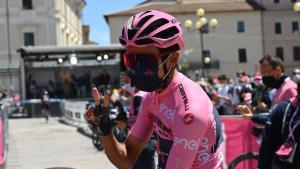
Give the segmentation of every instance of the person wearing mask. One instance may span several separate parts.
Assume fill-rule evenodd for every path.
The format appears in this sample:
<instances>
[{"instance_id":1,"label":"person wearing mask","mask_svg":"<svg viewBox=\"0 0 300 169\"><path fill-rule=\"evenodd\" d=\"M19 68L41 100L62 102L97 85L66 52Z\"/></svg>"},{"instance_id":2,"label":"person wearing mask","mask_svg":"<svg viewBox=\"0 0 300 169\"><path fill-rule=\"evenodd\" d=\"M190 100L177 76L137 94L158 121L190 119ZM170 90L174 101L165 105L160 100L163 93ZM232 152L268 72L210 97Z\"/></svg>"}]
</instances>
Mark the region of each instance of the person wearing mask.
<instances>
[{"instance_id":1,"label":"person wearing mask","mask_svg":"<svg viewBox=\"0 0 300 169\"><path fill-rule=\"evenodd\" d=\"M262 143L260 148L258 169L271 169L275 168L280 169L300 169L300 106L300 82L298 82L298 95L288 100L282 102L277 105L271 112L271 114L265 126Z\"/></svg>"},{"instance_id":2,"label":"person wearing mask","mask_svg":"<svg viewBox=\"0 0 300 169\"><path fill-rule=\"evenodd\" d=\"M297 69L294 69L292 78L296 83L300 82L300 69L299 68L295 68Z\"/></svg>"},{"instance_id":3,"label":"person wearing mask","mask_svg":"<svg viewBox=\"0 0 300 169\"><path fill-rule=\"evenodd\" d=\"M157 168L162 169L201 169L206 168L213 169L217 169L221 168L223 160L223 151L224 145L220 118L210 99L200 86L188 78L177 70L179 58L179 51L183 49L183 30L179 21L172 15L156 10L149 10L137 14L131 17L124 25L119 41L126 49L124 56L125 65L128 69L128 73L133 85L140 90L148 92L143 98L139 114L136 121L133 125L127 138L124 144L117 142L112 134L113 124L108 113L109 97L107 93L104 95L103 106L101 106L100 96L96 88L92 89L96 106L95 108L90 107L86 112L85 117L91 130L99 135L99 138L103 144L107 156L110 160L117 168L124 169L132 168L154 131L157 136L157 144L158 164Z\"/></svg>"},{"instance_id":4,"label":"person wearing mask","mask_svg":"<svg viewBox=\"0 0 300 169\"><path fill-rule=\"evenodd\" d=\"M253 108L255 112L259 113L268 111L271 105L271 99L270 99L268 94L268 90L263 84L262 80L262 76L260 75L255 75L254 78L254 83L253 81L254 88L252 92L253 93L253 97L251 105Z\"/></svg>"},{"instance_id":5,"label":"person wearing mask","mask_svg":"<svg viewBox=\"0 0 300 169\"><path fill-rule=\"evenodd\" d=\"M296 96L297 94L297 86L295 82L291 80L288 76L284 74L284 67L282 62L280 58L278 57L272 57L268 55L264 57L259 61L260 65L260 72L262 76L262 79L263 83L267 88L272 89L276 89L276 91L273 97L271 104L271 109L279 103L285 100L287 100ZM267 121L268 115L268 113L264 114L265 115L260 114L256 114L254 115L250 107L245 105L240 105L238 107L240 111L244 116L245 117L251 119L255 122L263 124Z\"/></svg>"}]
</instances>

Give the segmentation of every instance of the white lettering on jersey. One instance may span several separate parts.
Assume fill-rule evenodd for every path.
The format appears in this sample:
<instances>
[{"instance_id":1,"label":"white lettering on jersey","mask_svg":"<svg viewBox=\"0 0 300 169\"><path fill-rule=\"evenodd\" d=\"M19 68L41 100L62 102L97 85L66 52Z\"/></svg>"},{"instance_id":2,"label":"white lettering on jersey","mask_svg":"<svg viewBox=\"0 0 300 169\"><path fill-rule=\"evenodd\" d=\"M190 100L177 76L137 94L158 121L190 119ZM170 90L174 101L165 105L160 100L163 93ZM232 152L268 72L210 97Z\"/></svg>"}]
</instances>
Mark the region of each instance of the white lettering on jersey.
<instances>
[{"instance_id":1,"label":"white lettering on jersey","mask_svg":"<svg viewBox=\"0 0 300 169\"><path fill-rule=\"evenodd\" d=\"M210 157L209 151L208 153L209 148L208 144L209 142L208 138L204 138L203 140L202 138L202 141L198 150L197 160L202 163L207 162L209 159L209 155Z\"/></svg>"},{"instance_id":2,"label":"white lettering on jersey","mask_svg":"<svg viewBox=\"0 0 300 169\"><path fill-rule=\"evenodd\" d=\"M183 145L185 149L192 150L197 150L198 146L200 145L201 141L200 139L196 140L187 140L189 139L175 137L174 140L174 146L181 145L181 144Z\"/></svg>"},{"instance_id":3,"label":"white lettering on jersey","mask_svg":"<svg viewBox=\"0 0 300 169\"><path fill-rule=\"evenodd\" d=\"M164 115L164 116L167 120L171 120L171 122L174 118L175 112L175 110L169 109L166 105L162 104L160 106L160 110Z\"/></svg>"}]
</instances>

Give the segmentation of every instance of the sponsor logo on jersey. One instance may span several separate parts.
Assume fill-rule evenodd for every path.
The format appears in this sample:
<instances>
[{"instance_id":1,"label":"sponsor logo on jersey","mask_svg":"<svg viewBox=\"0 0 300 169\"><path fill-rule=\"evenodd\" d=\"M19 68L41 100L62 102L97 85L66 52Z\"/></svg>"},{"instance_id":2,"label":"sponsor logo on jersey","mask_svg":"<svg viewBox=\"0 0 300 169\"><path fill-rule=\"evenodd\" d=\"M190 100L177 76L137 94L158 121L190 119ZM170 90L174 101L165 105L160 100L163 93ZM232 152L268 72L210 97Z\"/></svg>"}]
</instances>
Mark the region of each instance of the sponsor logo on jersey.
<instances>
[{"instance_id":1,"label":"sponsor logo on jersey","mask_svg":"<svg viewBox=\"0 0 300 169\"><path fill-rule=\"evenodd\" d=\"M183 121L183 122L186 126L187 125L191 124L194 120L194 115L192 113L188 113L184 116Z\"/></svg>"},{"instance_id":2,"label":"sponsor logo on jersey","mask_svg":"<svg viewBox=\"0 0 300 169\"><path fill-rule=\"evenodd\" d=\"M169 109L168 106L164 105L166 104L161 104L160 106L160 110L164 115L164 117L168 120L169 120L173 121L175 113L175 110Z\"/></svg>"},{"instance_id":3,"label":"sponsor logo on jersey","mask_svg":"<svg viewBox=\"0 0 300 169\"><path fill-rule=\"evenodd\" d=\"M182 145L184 148L185 149L193 151L193 150L197 150L198 152L197 156L197 160L200 162L205 162L209 160L209 144L208 146L209 141L208 138L199 139L195 140L196 139L190 140L189 140L185 138L180 138L176 137L175 136L173 145L175 146Z\"/></svg>"},{"instance_id":4,"label":"sponsor logo on jersey","mask_svg":"<svg viewBox=\"0 0 300 169\"><path fill-rule=\"evenodd\" d=\"M175 137L174 140L174 146L181 145L183 145L185 149L192 150L197 150L197 149L201 142L201 139L195 140L187 140L189 139Z\"/></svg>"},{"instance_id":5,"label":"sponsor logo on jersey","mask_svg":"<svg viewBox=\"0 0 300 169\"><path fill-rule=\"evenodd\" d=\"M208 162L210 159L209 148L208 144L209 142L208 138L204 138L204 140L203 138L200 144L200 148L199 146L198 151L197 157L196 157L199 162L202 163Z\"/></svg>"},{"instance_id":6,"label":"sponsor logo on jersey","mask_svg":"<svg viewBox=\"0 0 300 169\"><path fill-rule=\"evenodd\" d=\"M154 116L153 117L153 121L156 125L157 124L158 127L164 132L168 134L170 135L168 136L172 136L172 132L170 128L166 127L163 123L158 117ZM163 134L166 136L164 133L160 133Z\"/></svg>"},{"instance_id":7,"label":"sponsor logo on jersey","mask_svg":"<svg viewBox=\"0 0 300 169\"><path fill-rule=\"evenodd\" d=\"M184 103L185 111L189 110L189 106L188 99L186 95L185 91L182 84L179 84L179 89Z\"/></svg>"}]
</instances>

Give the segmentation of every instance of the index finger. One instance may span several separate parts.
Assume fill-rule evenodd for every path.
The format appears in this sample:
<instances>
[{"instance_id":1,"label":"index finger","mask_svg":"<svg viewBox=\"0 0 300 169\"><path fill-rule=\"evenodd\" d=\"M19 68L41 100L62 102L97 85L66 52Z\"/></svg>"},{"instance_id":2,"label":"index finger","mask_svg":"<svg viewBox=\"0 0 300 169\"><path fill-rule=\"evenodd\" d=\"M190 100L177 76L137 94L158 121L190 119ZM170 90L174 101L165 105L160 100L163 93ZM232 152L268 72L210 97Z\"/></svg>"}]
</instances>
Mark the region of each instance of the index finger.
<instances>
[{"instance_id":1,"label":"index finger","mask_svg":"<svg viewBox=\"0 0 300 169\"><path fill-rule=\"evenodd\" d=\"M109 92L107 91L105 91L104 98L104 107L109 107L110 99Z\"/></svg>"},{"instance_id":2,"label":"index finger","mask_svg":"<svg viewBox=\"0 0 300 169\"><path fill-rule=\"evenodd\" d=\"M100 105L101 101L100 103L100 95L96 87L95 86L92 90L93 95L95 103L97 106Z\"/></svg>"}]
</instances>

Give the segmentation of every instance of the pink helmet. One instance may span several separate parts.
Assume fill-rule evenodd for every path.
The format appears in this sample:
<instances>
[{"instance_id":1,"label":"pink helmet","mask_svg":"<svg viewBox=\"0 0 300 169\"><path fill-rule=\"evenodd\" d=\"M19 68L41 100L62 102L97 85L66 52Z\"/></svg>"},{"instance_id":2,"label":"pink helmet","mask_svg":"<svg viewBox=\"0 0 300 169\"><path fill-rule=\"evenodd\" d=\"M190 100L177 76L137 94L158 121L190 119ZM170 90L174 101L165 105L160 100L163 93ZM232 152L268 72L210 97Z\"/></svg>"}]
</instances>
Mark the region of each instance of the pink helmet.
<instances>
[{"instance_id":1,"label":"pink helmet","mask_svg":"<svg viewBox=\"0 0 300 169\"><path fill-rule=\"evenodd\" d=\"M132 46L135 47L156 47L165 49L167 48L173 51L181 50L184 46L183 41L183 31L180 22L173 16L163 12L155 10L150 10L148 11L139 13L131 17L125 24L122 31L122 35L120 36L119 41L124 47Z\"/></svg>"}]
</instances>

